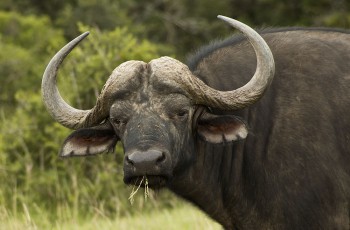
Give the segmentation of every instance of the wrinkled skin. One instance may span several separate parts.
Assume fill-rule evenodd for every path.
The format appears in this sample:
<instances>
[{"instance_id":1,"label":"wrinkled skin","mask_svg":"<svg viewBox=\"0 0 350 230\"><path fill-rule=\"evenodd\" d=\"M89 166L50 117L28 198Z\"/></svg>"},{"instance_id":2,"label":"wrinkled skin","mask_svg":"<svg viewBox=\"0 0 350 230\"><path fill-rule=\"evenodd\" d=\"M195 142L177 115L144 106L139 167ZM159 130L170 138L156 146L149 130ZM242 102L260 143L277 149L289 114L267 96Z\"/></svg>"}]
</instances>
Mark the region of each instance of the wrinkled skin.
<instances>
[{"instance_id":1,"label":"wrinkled skin","mask_svg":"<svg viewBox=\"0 0 350 230\"><path fill-rule=\"evenodd\" d=\"M190 100L185 96L176 92L170 93L154 87L155 79L152 79L146 68L144 73L139 73L145 77L139 79L140 81L133 91L128 91L127 95L123 94L119 94L112 106L110 112L110 121L115 132L121 140L123 144L125 153L124 180L127 183L135 183L135 177L147 175L151 187L156 187L165 185L168 180L172 178L174 171L179 168L188 161L192 149L190 144L193 139L189 134L191 131L191 118L193 114L193 107ZM138 160L137 156L135 157L134 162L128 159L133 155L141 155L140 161L145 160L142 155L150 155L152 150L160 152L159 159L152 159L158 161L154 166L152 161L147 166L147 163L138 167L134 167Z\"/></svg>"}]
</instances>

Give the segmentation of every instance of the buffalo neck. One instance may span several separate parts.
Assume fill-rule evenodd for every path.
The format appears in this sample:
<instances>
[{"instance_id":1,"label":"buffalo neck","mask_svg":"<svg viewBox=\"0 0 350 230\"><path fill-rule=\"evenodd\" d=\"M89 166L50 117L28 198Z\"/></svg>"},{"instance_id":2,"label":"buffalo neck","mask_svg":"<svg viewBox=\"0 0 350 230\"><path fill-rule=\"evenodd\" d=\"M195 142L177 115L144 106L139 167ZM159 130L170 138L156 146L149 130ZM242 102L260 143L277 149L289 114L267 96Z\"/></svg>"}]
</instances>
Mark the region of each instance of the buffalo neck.
<instances>
[{"instance_id":1,"label":"buffalo neck","mask_svg":"<svg viewBox=\"0 0 350 230\"><path fill-rule=\"evenodd\" d=\"M175 175L173 181L169 187L171 191L183 198L193 203L222 225L227 229L232 229L232 216L229 215L229 210L227 210L227 203L233 203L241 194L240 190L242 186L241 178L243 162L243 153L244 141L235 143L217 144L210 144L200 140L198 140L195 158L193 165L179 175ZM229 195L226 194L237 194L237 197ZM231 193L233 189L235 193Z\"/></svg>"}]
</instances>

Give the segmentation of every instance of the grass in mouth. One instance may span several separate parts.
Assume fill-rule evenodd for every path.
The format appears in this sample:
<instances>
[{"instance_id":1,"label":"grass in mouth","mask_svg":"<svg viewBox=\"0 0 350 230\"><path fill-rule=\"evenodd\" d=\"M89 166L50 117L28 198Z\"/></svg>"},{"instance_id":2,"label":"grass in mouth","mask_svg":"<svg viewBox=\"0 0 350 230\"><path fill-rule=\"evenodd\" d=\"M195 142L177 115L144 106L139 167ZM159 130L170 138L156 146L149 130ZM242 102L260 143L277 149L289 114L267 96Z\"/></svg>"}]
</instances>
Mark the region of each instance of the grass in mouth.
<instances>
[{"instance_id":1,"label":"grass in mouth","mask_svg":"<svg viewBox=\"0 0 350 230\"><path fill-rule=\"evenodd\" d=\"M145 187L144 190L144 195L146 202L149 195L149 191L148 180L146 176L143 176L140 182L136 181L134 185L131 193L128 199L129 199L129 200L132 206L134 202L134 196L136 195L140 188L143 182L144 182Z\"/></svg>"}]
</instances>

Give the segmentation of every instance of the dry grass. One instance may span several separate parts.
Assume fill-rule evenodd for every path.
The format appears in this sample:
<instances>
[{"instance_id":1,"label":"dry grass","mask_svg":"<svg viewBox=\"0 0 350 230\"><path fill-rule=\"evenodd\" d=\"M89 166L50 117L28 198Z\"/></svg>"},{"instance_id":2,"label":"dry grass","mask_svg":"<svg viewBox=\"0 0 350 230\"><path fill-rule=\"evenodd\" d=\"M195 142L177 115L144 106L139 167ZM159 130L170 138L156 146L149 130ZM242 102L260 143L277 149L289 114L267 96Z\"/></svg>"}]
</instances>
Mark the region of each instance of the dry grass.
<instances>
[{"instance_id":1,"label":"dry grass","mask_svg":"<svg viewBox=\"0 0 350 230\"><path fill-rule=\"evenodd\" d=\"M150 192L149 194L148 180L146 176L145 177L144 175L139 183L137 181L134 185L131 193L128 199L130 202L132 206L134 202L134 196L136 195L140 188L143 182L144 182L145 186L144 191L144 197L145 201L147 201L147 197L148 199ZM138 183L138 185L136 184Z\"/></svg>"},{"instance_id":2,"label":"dry grass","mask_svg":"<svg viewBox=\"0 0 350 230\"><path fill-rule=\"evenodd\" d=\"M28 209L22 216L15 218L11 217L5 210L2 210L0 220L1 221L0 228L2 230L32 230L41 229L74 230L97 230L95 229L110 230L114 229L123 230L137 230L141 229L158 230L164 229L171 230L187 230L203 230L201 229L211 230L222 229L219 225L207 217L201 212L195 208L187 204L185 204L173 209L168 209L160 210L155 212L138 214L131 216L110 219L102 215L97 215L93 218L87 219L82 218L78 219L55 220L54 222L50 222L45 214L36 217L30 216Z\"/></svg>"}]
</instances>

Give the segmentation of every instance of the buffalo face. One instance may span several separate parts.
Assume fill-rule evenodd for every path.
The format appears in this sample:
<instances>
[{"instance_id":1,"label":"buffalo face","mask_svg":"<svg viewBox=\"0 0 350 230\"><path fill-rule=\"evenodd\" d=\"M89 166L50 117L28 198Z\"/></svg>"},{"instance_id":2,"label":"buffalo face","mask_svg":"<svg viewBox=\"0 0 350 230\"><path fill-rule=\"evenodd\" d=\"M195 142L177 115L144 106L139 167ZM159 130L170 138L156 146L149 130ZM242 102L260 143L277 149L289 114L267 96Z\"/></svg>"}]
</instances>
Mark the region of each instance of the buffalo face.
<instances>
[{"instance_id":1,"label":"buffalo face","mask_svg":"<svg viewBox=\"0 0 350 230\"><path fill-rule=\"evenodd\" d=\"M110 93L108 97L110 101L108 118L101 124L92 128L79 129L67 138L61 150L61 156L82 156L112 151L117 141L121 141L125 152L124 163L124 182L128 184L137 184L141 182L143 177L146 176L148 185L153 188L165 186L172 178L174 171L186 165L190 160L193 148L192 129L192 117L194 110L191 100L180 89L172 88L168 85L162 85L157 69L151 63L147 64L142 62L134 63L130 62L128 67L130 74L120 79L117 85L113 84L107 86Z\"/></svg>"},{"instance_id":2,"label":"buffalo face","mask_svg":"<svg viewBox=\"0 0 350 230\"><path fill-rule=\"evenodd\" d=\"M109 119L114 131L119 137L123 145L125 154L124 163L124 181L128 184L134 184L140 182L144 175L146 176L150 187L159 187L165 185L172 178L174 169L178 164L180 155L189 155L189 149L184 148L184 143L188 138L186 134L191 132L191 115L193 111L190 101L187 97L177 92L166 92L162 89L158 91L156 75L149 68L145 63L142 75L137 82L139 83L134 91L128 91L125 95L117 93L118 95L110 110Z\"/></svg>"}]
</instances>

